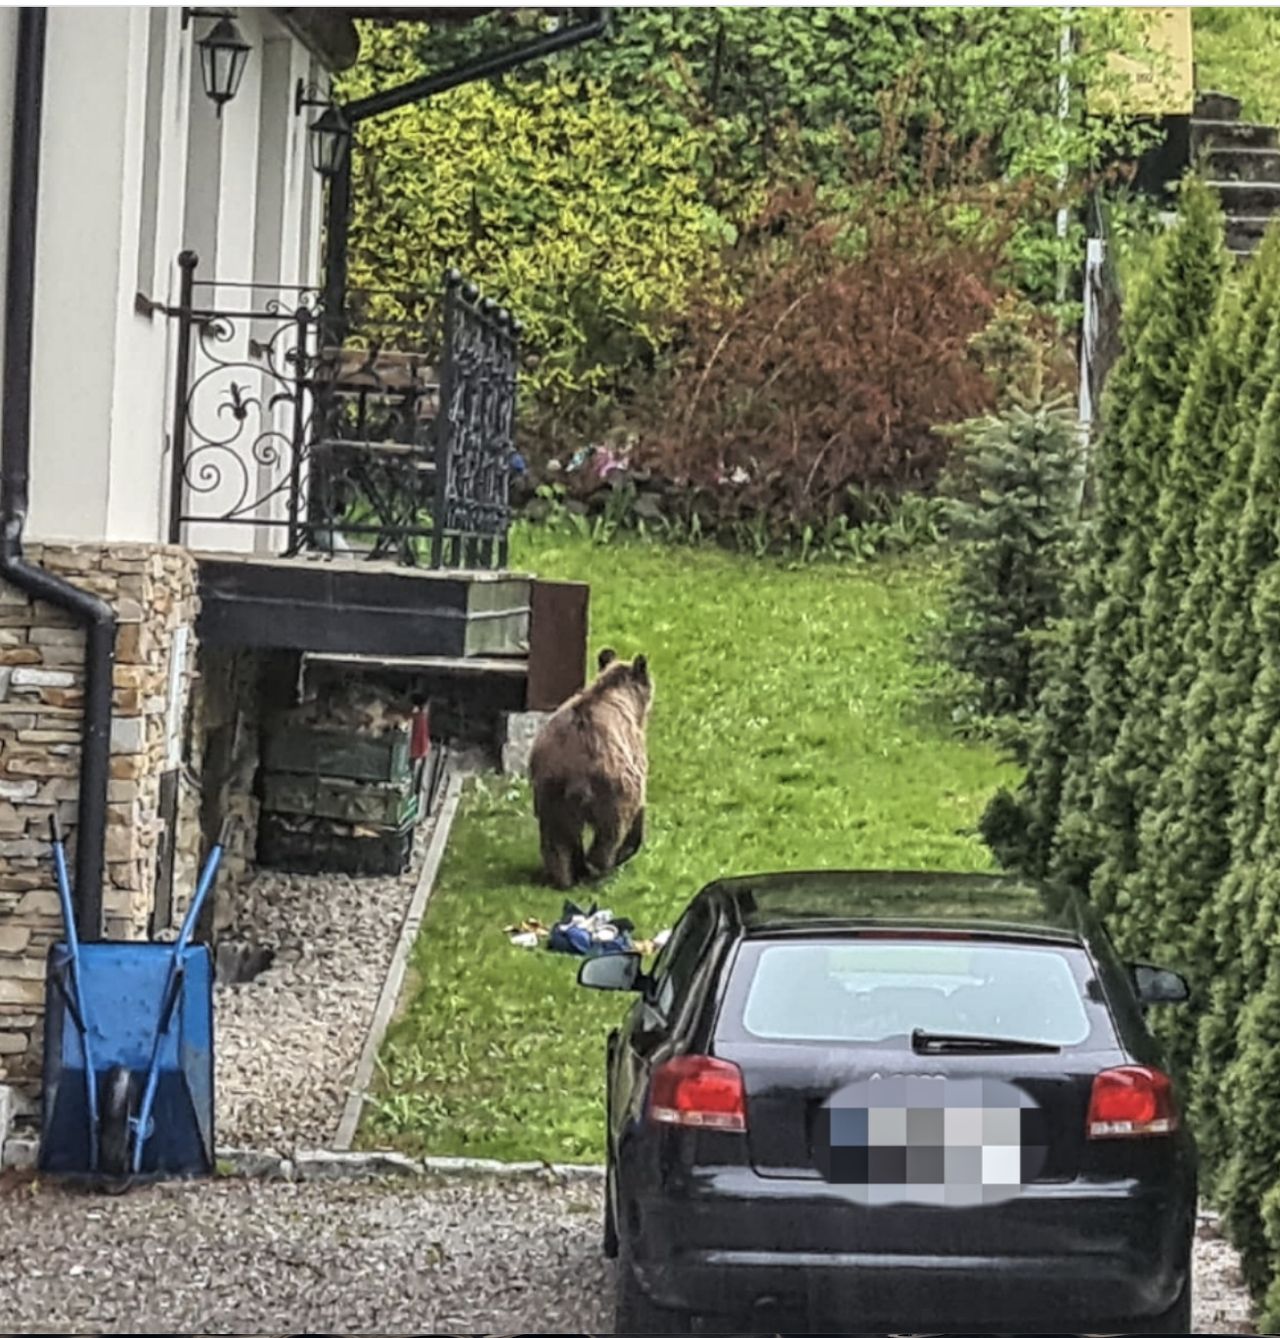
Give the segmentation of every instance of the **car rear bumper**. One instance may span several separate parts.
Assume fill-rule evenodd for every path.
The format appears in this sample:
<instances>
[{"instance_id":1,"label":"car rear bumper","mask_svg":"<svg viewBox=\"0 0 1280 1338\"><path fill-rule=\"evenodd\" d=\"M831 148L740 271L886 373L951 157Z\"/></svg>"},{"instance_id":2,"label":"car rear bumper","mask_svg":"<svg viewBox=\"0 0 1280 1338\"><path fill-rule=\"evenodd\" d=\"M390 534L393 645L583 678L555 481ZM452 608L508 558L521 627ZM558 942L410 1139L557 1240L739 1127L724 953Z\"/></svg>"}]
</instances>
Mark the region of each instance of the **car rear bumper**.
<instances>
[{"instance_id":1,"label":"car rear bumper","mask_svg":"<svg viewBox=\"0 0 1280 1338\"><path fill-rule=\"evenodd\" d=\"M1187 1203L1132 1185L1058 1185L1028 1190L1016 1203L996 1207L887 1210L863 1209L841 1196L838 1187L791 1182L785 1197L776 1181L761 1195L761 1181L748 1170L701 1175L696 1186L640 1201L635 1257L639 1284L660 1304L683 1310L758 1318L762 1322L802 1315L819 1326L842 1332L1117 1332L1161 1314L1175 1304L1184 1283L1194 1222L1194 1195Z\"/></svg>"}]
</instances>

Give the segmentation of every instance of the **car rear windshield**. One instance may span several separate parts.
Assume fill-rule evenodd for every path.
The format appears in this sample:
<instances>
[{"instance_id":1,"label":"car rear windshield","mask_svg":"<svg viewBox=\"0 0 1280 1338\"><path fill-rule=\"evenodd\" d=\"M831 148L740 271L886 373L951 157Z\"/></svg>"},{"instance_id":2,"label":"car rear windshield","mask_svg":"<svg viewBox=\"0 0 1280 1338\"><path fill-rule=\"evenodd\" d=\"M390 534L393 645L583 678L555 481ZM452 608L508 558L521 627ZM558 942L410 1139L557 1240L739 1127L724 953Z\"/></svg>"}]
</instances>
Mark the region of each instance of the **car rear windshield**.
<instances>
[{"instance_id":1,"label":"car rear windshield","mask_svg":"<svg viewBox=\"0 0 1280 1338\"><path fill-rule=\"evenodd\" d=\"M774 942L760 945L740 1013L741 1028L757 1040L873 1043L909 1036L914 1031L1006 1038L1066 1047L1083 1045L1092 1035L1094 1010L1086 993L1093 973L1083 951L1019 943L983 941L891 941L870 938L820 941Z\"/></svg>"}]
</instances>

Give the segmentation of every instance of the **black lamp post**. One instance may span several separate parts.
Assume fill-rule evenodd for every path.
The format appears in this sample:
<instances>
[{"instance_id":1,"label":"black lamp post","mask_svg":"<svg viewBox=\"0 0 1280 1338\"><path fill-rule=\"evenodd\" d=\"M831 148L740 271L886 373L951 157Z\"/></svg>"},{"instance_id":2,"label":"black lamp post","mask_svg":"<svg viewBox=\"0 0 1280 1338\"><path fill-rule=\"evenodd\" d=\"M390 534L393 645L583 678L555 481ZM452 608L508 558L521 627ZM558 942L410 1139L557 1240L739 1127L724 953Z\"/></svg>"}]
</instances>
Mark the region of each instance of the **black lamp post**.
<instances>
[{"instance_id":1,"label":"black lamp post","mask_svg":"<svg viewBox=\"0 0 1280 1338\"><path fill-rule=\"evenodd\" d=\"M213 28L197 42L204 91L215 105L217 114L220 118L224 106L236 96L251 49L235 22L232 10L183 8L183 28L187 27L192 18L217 19Z\"/></svg>"},{"instance_id":2,"label":"black lamp post","mask_svg":"<svg viewBox=\"0 0 1280 1338\"><path fill-rule=\"evenodd\" d=\"M329 98L319 94L318 90L298 80L295 96L295 111L300 114L303 107L321 107L325 109L317 120L308 129L310 161L314 169L324 177L332 179L342 170L349 149L352 133L350 124L339 106Z\"/></svg>"}]
</instances>

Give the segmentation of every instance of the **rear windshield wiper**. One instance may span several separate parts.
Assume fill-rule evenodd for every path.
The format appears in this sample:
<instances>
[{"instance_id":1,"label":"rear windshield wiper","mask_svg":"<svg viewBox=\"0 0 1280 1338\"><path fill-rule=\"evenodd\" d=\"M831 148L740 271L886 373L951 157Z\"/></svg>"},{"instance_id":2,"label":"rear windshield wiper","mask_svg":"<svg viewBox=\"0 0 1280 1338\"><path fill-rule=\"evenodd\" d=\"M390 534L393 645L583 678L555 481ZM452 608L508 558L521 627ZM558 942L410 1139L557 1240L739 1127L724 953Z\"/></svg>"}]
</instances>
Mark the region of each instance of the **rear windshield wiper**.
<instances>
[{"instance_id":1,"label":"rear windshield wiper","mask_svg":"<svg viewBox=\"0 0 1280 1338\"><path fill-rule=\"evenodd\" d=\"M931 1032L918 1028L911 1033L912 1049L919 1053L1036 1053L1053 1054L1060 1053L1061 1047L1053 1044L1023 1039L976 1035L950 1034Z\"/></svg>"}]
</instances>

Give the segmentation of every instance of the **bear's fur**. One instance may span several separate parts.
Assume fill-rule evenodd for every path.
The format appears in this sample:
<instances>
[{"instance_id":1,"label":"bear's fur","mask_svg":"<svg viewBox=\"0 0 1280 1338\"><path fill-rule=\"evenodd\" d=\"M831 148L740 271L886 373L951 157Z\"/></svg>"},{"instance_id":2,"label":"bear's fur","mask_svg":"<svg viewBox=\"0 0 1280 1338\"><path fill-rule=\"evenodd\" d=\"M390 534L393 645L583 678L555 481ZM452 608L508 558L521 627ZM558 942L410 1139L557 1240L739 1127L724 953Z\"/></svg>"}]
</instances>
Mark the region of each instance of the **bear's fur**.
<instances>
[{"instance_id":1,"label":"bear's fur","mask_svg":"<svg viewBox=\"0 0 1280 1338\"><path fill-rule=\"evenodd\" d=\"M530 755L529 769L545 871L552 885L564 891L586 877L603 875L632 857L643 844L647 775L646 729L654 688L644 654L627 663L607 648L599 653L597 678L557 710L538 733ZM591 849L583 854L583 829L590 826L595 834Z\"/></svg>"}]
</instances>

